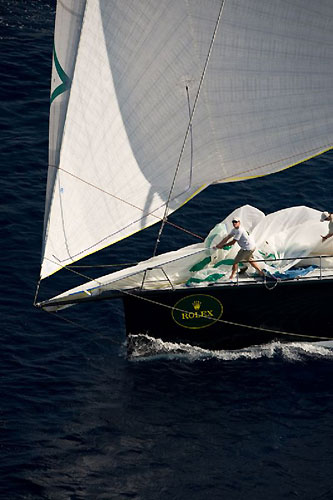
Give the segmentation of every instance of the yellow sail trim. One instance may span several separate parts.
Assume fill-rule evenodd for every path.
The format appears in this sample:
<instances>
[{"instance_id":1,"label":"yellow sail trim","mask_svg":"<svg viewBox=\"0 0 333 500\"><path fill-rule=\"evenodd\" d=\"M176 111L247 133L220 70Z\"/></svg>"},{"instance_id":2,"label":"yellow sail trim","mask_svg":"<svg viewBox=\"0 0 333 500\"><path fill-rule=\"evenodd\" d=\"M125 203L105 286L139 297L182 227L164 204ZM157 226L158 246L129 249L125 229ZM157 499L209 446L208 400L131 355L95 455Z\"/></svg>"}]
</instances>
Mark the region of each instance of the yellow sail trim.
<instances>
[{"instance_id":1,"label":"yellow sail trim","mask_svg":"<svg viewBox=\"0 0 333 500\"><path fill-rule=\"evenodd\" d=\"M217 183L223 183L234 182L252 179L262 177L269 175L286 170L287 169L293 167L297 165L305 162L309 160L327 152L333 149L333 146L331 146L327 148L322 150L315 154L309 156L303 159L289 165L269 174L262 174L250 176L236 177L232 177L224 179L222 179L216 182Z\"/></svg>"},{"instance_id":2,"label":"yellow sail trim","mask_svg":"<svg viewBox=\"0 0 333 500\"><path fill-rule=\"evenodd\" d=\"M198 194L204 189L210 185L208 184L204 184L200 187L188 198L179 206L179 208L183 207L183 206Z\"/></svg>"}]
</instances>

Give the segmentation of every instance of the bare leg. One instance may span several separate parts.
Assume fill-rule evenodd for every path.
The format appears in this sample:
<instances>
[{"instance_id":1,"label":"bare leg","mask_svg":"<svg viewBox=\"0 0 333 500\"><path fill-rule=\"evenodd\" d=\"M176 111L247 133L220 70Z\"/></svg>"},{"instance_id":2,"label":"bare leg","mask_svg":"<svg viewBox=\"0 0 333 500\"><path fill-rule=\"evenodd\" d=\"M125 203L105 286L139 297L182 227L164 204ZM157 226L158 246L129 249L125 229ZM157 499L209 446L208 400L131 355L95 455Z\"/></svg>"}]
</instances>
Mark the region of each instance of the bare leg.
<instances>
[{"instance_id":1,"label":"bare leg","mask_svg":"<svg viewBox=\"0 0 333 500\"><path fill-rule=\"evenodd\" d=\"M233 279L236 272L238 268L238 263L233 263L232 270L232 272L230 276L230 279Z\"/></svg>"},{"instance_id":2,"label":"bare leg","mask_svg":"<svg viewBox=\"0 0 333 500\"><path fill-rule=\"evenodd\" d=\"M251 265L253 267L258 271L260 275L264 275L263 271L261 269L258 264L254 261L252 261L250 260L249 262Z\"/></svg>"}]
</instances>

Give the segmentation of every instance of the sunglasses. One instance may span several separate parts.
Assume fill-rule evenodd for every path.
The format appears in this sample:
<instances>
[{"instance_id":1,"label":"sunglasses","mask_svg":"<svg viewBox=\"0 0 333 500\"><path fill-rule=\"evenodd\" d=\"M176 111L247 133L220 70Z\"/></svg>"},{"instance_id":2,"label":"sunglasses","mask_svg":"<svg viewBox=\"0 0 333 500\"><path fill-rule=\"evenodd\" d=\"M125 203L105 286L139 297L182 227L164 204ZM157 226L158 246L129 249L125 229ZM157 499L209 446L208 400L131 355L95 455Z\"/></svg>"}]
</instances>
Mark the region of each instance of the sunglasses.
<instances>
[{"instance_id":1,"label":"sunglasses","mask_svg":"<svg viewBox=\"0 0 333 500\"><path fill-rule=\"evenodd\" d=\"M235 224L239 222L241 221L239 221L233 220L232 223Z\"/></svg>"}]
</instances>

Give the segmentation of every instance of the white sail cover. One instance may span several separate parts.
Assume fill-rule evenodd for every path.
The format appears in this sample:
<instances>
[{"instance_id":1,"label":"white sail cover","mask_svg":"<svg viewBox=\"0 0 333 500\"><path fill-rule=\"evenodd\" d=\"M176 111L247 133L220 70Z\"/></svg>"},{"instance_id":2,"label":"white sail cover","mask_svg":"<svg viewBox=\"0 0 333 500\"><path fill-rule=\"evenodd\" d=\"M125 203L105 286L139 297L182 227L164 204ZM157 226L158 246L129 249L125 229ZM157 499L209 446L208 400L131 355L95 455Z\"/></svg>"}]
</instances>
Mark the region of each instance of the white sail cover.
<instances>
[{"instance_id":1,"label":"white sail cover","mask_svg":"<svg viewBox=\"0 0 333 500\"><path fill-rule=\"evenodd\" d=\"M288 2L276 0L231 0L209 0L153 0L134 2L119 0L87 0L80 36L55 181L50 183L50 209L47 214L45 244L41 277L46 277L66 265L155 223L163 217L177 166L179 167L169 206L170 214L203 188L214 182L227 182L270 174L300 162L333 147L333 55L333 3L329 0L295 0ZM191 129L188 122L196 101ZM57 96L50 106L56 106Z\"/></svg>"}]
</instances>

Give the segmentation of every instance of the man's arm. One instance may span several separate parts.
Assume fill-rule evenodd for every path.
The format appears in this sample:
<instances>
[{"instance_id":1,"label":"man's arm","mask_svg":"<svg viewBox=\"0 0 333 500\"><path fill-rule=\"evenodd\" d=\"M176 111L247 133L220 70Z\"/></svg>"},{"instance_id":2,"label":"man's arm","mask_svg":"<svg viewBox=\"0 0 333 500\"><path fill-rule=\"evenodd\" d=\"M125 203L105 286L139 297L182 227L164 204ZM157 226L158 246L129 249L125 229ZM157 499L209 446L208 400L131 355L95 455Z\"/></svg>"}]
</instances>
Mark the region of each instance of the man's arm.
<instances>
[{"instance_id":1,"label":"man's arm","mask_svg":"<svg viewBox=\"0 0 333 500\"><path fill-rule=\"evenodd\" d=\"M322 242L323 242L327 239L333 236L333 233L329 233L325 236L321 236L322 238Z\"/></svg>"},{"instance_id":2,"label":"man's arm","mask_svg":"<svg viewBox=\"0 0 333 500\"><path fill-rule=\"evenodd\" d=\"M233 235L231 234L229 234L218 243L215 247L219 249L223 248L223 247ZM229 244L229 245L233 245L236 241L234 238Z\"/></svg>"}]
</instances>

